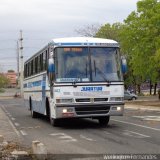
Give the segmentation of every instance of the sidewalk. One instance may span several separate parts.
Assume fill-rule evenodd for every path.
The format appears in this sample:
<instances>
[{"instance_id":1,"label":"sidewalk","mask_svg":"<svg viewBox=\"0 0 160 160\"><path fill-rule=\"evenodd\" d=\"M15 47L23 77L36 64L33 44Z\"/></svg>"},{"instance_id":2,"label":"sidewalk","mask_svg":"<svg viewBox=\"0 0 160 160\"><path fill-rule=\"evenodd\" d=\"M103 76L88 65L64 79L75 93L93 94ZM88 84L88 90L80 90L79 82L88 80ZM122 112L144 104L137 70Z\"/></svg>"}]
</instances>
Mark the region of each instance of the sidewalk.
<instances>
[{"instance_id":1,"label":"sidewalk","mask_svg":"<svg viewBox=\"0 0 160 160\"><path fill-rule=\"evenodd\" d=\"M4 110L6 109L3 107L4 106L0 104L0 135L3 135L5 140L8 141L13 141L20 142L20 137L19 133L14 126L7 116L7 114L6 116L7 112L5 114Z\"/></svg>"},{"instance_id":2,"label":"sidewalk","mask_svg":"<svg viewBox=\"0 0 160 160\"><path fill-rule=\"evenodd\" d=\"M13 124L9 119L7 116L7 113L9 117L10 116L5 109L3 105L0 104L0 133L1 137L0 142L0 159L7 160L13 160L17 159L22 160L22 159L31 160L32 158L31 152L31 148L30 147L26 147L22 142L22 140L19 133L16 129Z\"/></svg>"},{"instance_id":3,"label":"sidewalk","mask_svg":"<svg viewBox=\"0 0 160 160\"><path fill-rule=\"evenodd\" d=\"M6 91L5 92L1 92L0 95L0 99L11 99L15 97L16 93L19 94L20 94L20 90L16 88L8 88L4 90Z\"/></svg>"}]
</instances>

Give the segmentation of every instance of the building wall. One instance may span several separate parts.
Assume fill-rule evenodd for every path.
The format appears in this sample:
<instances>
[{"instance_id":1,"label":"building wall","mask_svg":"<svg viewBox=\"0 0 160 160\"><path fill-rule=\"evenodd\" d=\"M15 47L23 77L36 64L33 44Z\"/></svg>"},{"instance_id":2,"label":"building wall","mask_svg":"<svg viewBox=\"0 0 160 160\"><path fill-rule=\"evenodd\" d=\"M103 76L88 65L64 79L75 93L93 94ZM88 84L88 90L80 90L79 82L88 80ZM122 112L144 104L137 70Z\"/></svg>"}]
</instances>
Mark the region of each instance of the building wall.
<instances>
[{"instance_id":1,"label":"building wall","mask_svg":"<svg viewBox=\"0 0 160 160\"><path fill-rule=\"evenodd\" d=\"M3 74L9 79L9 83L8 87L16 87L16 77L17 77L15 72L10 72Z\"/></svg>"}]
</instances>

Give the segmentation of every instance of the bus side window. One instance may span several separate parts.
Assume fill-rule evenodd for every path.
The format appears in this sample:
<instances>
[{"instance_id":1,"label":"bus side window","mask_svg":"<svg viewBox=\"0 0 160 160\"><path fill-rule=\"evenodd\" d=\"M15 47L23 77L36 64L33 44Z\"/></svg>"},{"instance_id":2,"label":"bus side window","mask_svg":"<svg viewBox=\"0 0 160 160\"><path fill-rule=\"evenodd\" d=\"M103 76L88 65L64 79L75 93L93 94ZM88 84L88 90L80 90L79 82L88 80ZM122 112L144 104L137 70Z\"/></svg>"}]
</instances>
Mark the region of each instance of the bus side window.
<instances>
[{"instance_id":1,"label":"bus side window","mask_svg":"<svg viewBox=\"0 0 160 160\"><path fill-rule=\"evenodd\" d=\"M45 70L47 70L47 65L48 61L47 63L48 57L47 55L48 53L46 49L45 58Z\"/></svg>"},{"instance_id":2,"label":"bus side window","mask_svg":"<svg viewBox=\"0 0 160 160\"><path fill-rule=\"evenodd\" d=\"M45 69L46 56L44 51L43 56L43 63L42 61L43 65L42 63L43 67L43 71L45 71L46 67Z\"/></svg>"},{"instance_id":3,"label":"bus side window","mask_svg":"<svg viewBox=\"0 0 160 160\"><path fill-rule=\"evenodd\" d=\"M26 63L24 66L24 78L26 78Z\"/></svg>"},{"instance_id":4,"label":"bus side window","mask_svg":"<svg viewBox=\"0 0 160 160\"><path fill-rule=\"evenodd\" d=\"M29 62L29 76L31 76L31 62Z\"/></svg>"},{"instance_id":5,"label":"bus side window","mask_svg":"<svg viewBox=\"0 0 160 160\"><path fill-rule=\"evenodd\" d=\"M31 62L31 75L33 75L33 59Z\"/></svg>"},{"instance_id":6,"label":"bus side window","mask_svg":"<svg viewBox=\"0 0 160 160\"><path fill-rule=\"evenodd\" d=\"M38 70L38 74L40 71L40 54L38 57L38 64L37 62Z\"/></svg>"},{"instance_id":7,"label":"bus side window","mask_svg":"<svg viewBox=\"0 0 160 160\"><path fill-rule=\"evenodd\" d=\"M35 57L33 60L33 76L35 73Z\"/></svg>"},{"instance_id":8,"label":"bus side window","mask_svg":"<svg viewBox=\"0 0 160 160\"><path fill-rule=\"evenodd\" d=\"M41 53L40 56L40 72L43 71L43 53Z\"/></svg>"},{"instance_id":9,"label":"bus side window","mask_svg":"<svg viewBox=\"0 0 160 160\"><path fill-rule=\"evenodd\" d=\"M27 63L27 78L29 75L29 63Z\"/></svg>"},{"instance_id":10,"label":"bus side window","mask_svg":"<svg viewBox=\"0 0 160 160\"><path fill-rule=\"evenodd\" d=\"M35 72L37 75L38 71L38 66L37 65L38 61L38 57L36 57L35 60L35 65L36 63L35 68Z\"/></svg>"}]
</instances>

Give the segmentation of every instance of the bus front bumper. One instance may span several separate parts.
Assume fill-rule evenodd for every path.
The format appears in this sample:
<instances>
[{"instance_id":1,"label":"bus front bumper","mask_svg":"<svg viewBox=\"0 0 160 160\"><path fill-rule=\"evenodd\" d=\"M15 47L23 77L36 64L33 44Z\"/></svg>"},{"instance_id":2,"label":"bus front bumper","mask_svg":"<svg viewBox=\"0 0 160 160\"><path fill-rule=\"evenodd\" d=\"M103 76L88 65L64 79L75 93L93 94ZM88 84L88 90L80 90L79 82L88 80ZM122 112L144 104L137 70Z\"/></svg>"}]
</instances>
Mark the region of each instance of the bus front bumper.
<instances>
[{"instance_id":1,"label":"bus front bumper","mask_svg":"<svg viewBox=\"0 0 160 160\"><path fill-rule=\"evenodd\" d=\"M87 104L57 104L55 107L56 117L53 118L91 118L105 116L122 116L124 111L124 103L119 103L101 104L89 104L85 103Z\"/></svg>"}]
</instances>

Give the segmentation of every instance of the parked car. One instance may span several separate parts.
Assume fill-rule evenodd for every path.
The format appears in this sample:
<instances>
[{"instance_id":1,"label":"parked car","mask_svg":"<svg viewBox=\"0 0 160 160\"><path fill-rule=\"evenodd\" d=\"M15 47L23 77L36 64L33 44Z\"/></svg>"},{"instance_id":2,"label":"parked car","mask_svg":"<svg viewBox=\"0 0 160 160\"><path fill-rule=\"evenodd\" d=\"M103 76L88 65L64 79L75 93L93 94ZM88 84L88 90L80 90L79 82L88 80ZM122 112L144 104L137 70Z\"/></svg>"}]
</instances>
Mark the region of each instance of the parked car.
<instances>
[{"instance_id":1,"label":"parked car","mask_svg":"<svg viewBox=\"0 0 160 160\"><path fill-rule=\"evenodd\" d=\"M133 93L131 93L128 91L124 91L124 100L135 100L139 97L135 94Z\"/></svg>"}]
</instances>

